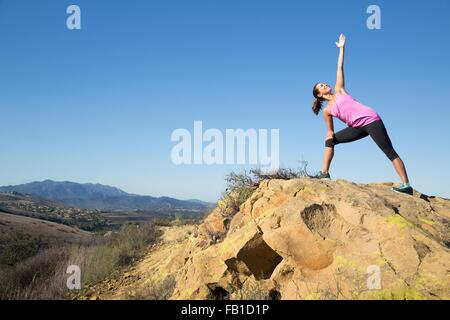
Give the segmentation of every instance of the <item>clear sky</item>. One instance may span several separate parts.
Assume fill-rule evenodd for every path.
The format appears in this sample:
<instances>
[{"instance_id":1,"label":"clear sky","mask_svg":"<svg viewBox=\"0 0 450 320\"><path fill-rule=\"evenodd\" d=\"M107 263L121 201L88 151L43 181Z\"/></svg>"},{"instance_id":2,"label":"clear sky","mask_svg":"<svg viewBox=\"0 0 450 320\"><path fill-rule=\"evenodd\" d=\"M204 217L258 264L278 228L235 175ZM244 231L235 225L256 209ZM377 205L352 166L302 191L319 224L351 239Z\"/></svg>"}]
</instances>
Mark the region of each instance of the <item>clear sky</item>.
<instances>
[{"instance_id":1,"label":"clear sky","mask_svg":"<svg viewBox=\"0 0 450 320\"><path fill-rule=\"evenodd\" d=\"M450 197L449 140L450 103L448 97L450 82L449 36L450 26L450 0L412 1L348 1L184 0L114 1L98 0L44 1L0 0L0 186L48 179L109 184L134 193L158 196L166 195L182 199L197 198L208 201L216 201L224 189L226 173L249 167L233 165L176 166L171 162L170 153L175 143L170 140L171 132L179 127L193 131L193 120L201 120L205 128L280 129L280 162L282 166L297 168L300 158L307 160L312 171L320 171L326 130L322 117L316 117L311 110L313 84L318 81L334 83L338 50L334 44L340 32L347 35L346 64L346 89L359 101L374 108L383 119L396 149L406 164L413 187L424 193ZM337 147L331 170L332 177L360 182L399 181L392 165L369 137L360 141ZM71 4L80 5L82 29L69 31L66 27L66 8ZM371 4L380 5L382 15L382 30L368 30L366 8ZM346 126L335 120L336 131Z\"/></svg>"}]
</instances>

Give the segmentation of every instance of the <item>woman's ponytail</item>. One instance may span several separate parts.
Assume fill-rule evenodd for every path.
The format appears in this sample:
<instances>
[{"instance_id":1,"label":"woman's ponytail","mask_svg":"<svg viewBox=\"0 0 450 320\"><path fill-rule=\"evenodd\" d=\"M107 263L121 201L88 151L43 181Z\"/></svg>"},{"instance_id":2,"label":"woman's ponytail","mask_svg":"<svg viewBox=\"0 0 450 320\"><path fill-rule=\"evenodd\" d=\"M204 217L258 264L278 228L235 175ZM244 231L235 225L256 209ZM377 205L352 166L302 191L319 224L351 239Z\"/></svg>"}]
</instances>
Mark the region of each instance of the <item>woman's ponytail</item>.
<instances>
[{"instance_id":1,"label":"woman's ponytail","mask_svg":"<svg viewBox=\"0 0 450 320\"><path fill-rule=\"evenodd\" d=\"M322 99L324 98L318 96L319 92L318 88L317 90L317 85L320 83L316 83L313 88L313 96L314 96L316 100L313 103L312 111L317 115L318 115L322 108L322 102L326 99Z\"/></svg>"},{"instance_id":2,"label":"woman's ponytail","mask_svg":"<svg viewBox=\"0 0 450 320\"><path fill-rule=\"evenodd\" d=\"M316 99L313 103L312 111L313 111L317 116L322 108L322 103L317 97Z\"/></svg>"}]
</instances>

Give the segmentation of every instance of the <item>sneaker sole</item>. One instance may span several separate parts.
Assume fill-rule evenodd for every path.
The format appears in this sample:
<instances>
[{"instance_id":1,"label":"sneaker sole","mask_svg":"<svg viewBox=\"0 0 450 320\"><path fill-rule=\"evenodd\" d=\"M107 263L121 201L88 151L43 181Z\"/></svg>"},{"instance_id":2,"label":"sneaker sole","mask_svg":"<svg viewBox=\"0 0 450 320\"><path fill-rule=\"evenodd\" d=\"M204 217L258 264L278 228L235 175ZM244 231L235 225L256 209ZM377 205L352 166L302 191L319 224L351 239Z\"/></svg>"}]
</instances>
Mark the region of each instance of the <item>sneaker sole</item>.
<instances>
[{"instance_id":1,"label":"sneaker sole","mask_svg":"<svg viewBox=\"0 0 450 320\"><path fill-rule=\"evenodd\" d=\"M410 192L402 192L392 189L391 190L391 191L401 194L409 195L412 196L413 194L413 192L409 193Z\"/></svg>"}]
</instances>

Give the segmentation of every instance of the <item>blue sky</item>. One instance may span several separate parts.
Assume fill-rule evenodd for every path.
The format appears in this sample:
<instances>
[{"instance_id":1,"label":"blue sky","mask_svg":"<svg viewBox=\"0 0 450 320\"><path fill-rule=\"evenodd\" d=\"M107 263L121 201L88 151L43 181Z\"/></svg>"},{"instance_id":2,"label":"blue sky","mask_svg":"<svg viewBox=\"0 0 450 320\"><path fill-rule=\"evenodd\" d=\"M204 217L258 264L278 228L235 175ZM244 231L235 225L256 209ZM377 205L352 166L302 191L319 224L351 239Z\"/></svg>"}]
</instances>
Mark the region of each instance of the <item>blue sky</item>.
<instances>
[{"instance_id":1,"label":"blue sky","mask_svg":"<svg viewBox=\"0 0 450 320\"><path fill-rule=\"evenodd\" d=\"M247 166L217 165L177 166L171 163L170 152L175 143L170 141L171 132L179 127L193 130L193 120L201 120L205 128L280 129L280 162L282 166L296 168L302 156L314 172L320 169L326 131L322 118L314 116L311 110L313 84L319 80L334 83L338 50L333 44L341 32L347 35L346 68L346 88L355 98L374 109L381 115L397 151L405 162L413 186L424 193L450 197L449 142L450 103L448 99L450 67L448 33L450 29L450 2L446 0L420 1L330 1L194 0L108 1L104 0L40 1L0 0L0 108L1 112L0 141L0 186L47 179L110 184L134 193L216 201L225 187L224 176L232 170L244 170ZM360 141L337 147L331 173L333 177L366 183L399 180L391 164L369 137ZM71 3L81 6L82 30L69 31L66 27L66 9ZM370 30L366 28L367 8L371 4L379 4L382 14L382 30ZM335 120L336 131L346 126Z\"/></svg>"}]
</instances>

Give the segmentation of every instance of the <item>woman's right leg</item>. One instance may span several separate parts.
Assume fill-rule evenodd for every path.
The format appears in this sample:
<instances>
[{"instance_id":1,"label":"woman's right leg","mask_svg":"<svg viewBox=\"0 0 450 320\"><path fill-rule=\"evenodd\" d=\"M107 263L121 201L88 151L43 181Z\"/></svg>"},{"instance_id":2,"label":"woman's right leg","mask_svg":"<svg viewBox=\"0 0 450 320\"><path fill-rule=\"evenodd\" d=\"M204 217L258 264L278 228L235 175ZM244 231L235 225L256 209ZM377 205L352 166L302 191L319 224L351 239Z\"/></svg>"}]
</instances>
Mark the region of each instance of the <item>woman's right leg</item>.
<instances>
[{"instance_id":1,"label":"woman's right leg","mask_svg":"<svg viewBox=\"0 0 450 320\"><path fill-rule=\"evenodd\" d=\"M333 139L326 140L325 145L325 149L323 162L322 169L322 173L328 173L330 168L331 162L334 156L334 146L343 143L347 143L361 139L368 136L367 132L359 128L348 127L334 134Z\"/></svg>"},{"instance_id":2,"label":"woman's right leg","mask_svg":"<svg viewBox=\"0 0 450 320\"><path fill-rule=\"evenodd\" d=\"M399 157L392 161L392 163L396 171L403 183L409 183L409 179L407 173L403 160Z\"/></svg>"},{"instance_id":3,"label":"woman's right leg","mask_svg":"<svg viewBox=\"0 0 450 320\"><path fill-rule=\"evenodd\" d=\"M379 147L386 155L392 163L396 171L403 183L409 184L409 180L406 169L404 163L394 149L391 141L383 122L380 120L372 123L366 126L365 128L372 138L376 143Z\"/></svg>"}]
</instances>

